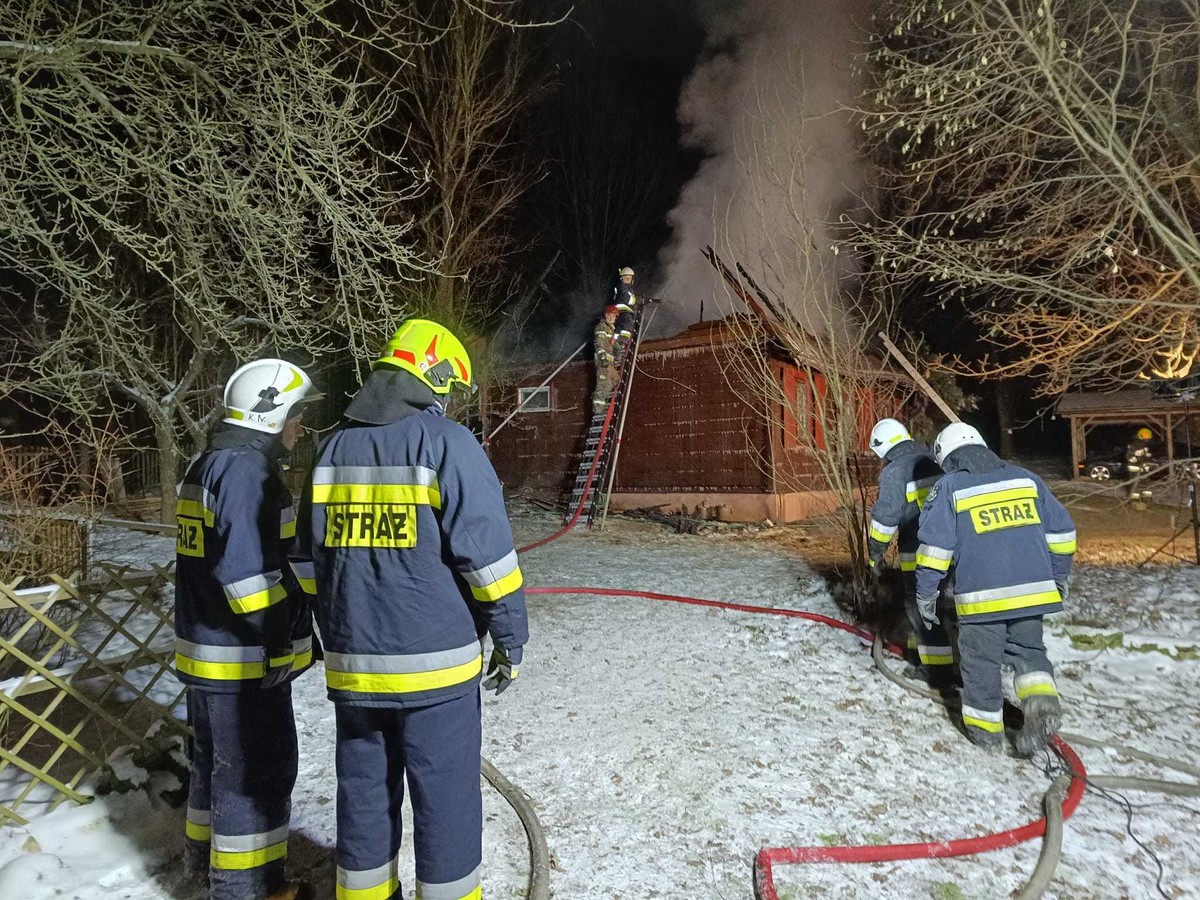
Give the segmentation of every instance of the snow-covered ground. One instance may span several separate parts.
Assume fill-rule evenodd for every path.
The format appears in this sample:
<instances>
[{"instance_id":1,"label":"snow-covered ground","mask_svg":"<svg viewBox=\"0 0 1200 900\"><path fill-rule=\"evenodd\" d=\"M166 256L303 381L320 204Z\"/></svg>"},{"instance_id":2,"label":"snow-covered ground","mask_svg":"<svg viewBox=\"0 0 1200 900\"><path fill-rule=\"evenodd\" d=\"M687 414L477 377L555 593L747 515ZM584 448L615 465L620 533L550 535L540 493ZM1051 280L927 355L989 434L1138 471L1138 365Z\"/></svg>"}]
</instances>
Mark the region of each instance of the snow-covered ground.
<instances>
[{"instance_id":1,"label":"snow-covered ground","mask_svg":"<svg viewBox=\"0 0 1200 900\"><path fill-rule=\"evenodd\" d=\"M851 635L806 621L627 598L558 595L530 597L531 639L517 686L485 704L484 755L534 799L553 854L552 895L559 900L752 897L750 865L760 846L907 842L975 836L1036 819L1049 777L1029 761L982 756L961 737L942 712L875 673L867 649ZM1068 705L1064 729L1200 764L1200 569L1084 569L1075 582L1070 612L1047 624ZM822 582L795 556L766 541L718 535L674 536L648 525L620 522L610 533L573 533L522 558L528 584L618 587L839 614ZM109 897L145 900L200 900L205 892L177 875L183 813L141 791L59 810L24 828L0 828L0 899ZM853 866L777 866L774 874L782 897L1002 898L1022 886L1040 852L1037 843L972 858ZM1090 793L1067 826L1062 862L1047 898L1156 898L1156 864L1128 837L1121 808ZM316 879L321 897L332 897L331 849L334 841L333 713L316 671L295 685L302 768L294 799L291 865ZM1161 860L1166 897L1200 896L1200 802L1134 794L1133 831ZM528 855L519 821L490 788L485 791L485 897L523 898ZM1092 773L1179 777L1099 751L1078 748ZM514 522L520 540L531 540L555 529L553 517L520 512Z\"/></svg>"}]
</instances>

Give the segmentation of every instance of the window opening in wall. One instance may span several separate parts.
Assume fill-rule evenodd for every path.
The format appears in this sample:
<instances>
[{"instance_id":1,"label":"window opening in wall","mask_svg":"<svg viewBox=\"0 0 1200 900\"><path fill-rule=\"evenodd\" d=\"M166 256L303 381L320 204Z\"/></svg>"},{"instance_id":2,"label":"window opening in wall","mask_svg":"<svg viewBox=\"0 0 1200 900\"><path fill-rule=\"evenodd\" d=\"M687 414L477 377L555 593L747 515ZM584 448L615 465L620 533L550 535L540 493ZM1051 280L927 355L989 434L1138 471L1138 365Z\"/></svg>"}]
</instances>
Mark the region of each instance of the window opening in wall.
<instances>
[{"instance_id":1,"label":"window opening in wall","mask_svg":"<svg viewBox=\"0 0 1200 900\"><path fill-rule=\"evenodd\" d=\"M547 412L551 411L550 394L550 385L538 387L523 387L518 389L518 401L522 413L535 412Z\"/></svg>"}]
</instances>

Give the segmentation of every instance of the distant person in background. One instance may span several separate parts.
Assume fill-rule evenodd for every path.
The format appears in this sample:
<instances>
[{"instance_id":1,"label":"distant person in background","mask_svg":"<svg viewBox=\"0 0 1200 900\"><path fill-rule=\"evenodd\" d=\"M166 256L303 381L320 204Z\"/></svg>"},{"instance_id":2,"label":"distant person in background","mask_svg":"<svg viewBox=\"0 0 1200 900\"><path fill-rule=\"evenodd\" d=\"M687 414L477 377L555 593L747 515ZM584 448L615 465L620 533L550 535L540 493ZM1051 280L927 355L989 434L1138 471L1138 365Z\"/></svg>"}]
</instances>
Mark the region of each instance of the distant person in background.
<instances>
[{"instance_id":1,"label":"distant person in background","mask_svg":"<svg viewBox=\"0 0 1200 900\"><path fill-rule=\"evenodd\" d=\"M942 623L927 628L916 606L916 557L920 511L932 486L941 478L942 473L928 447L914 440L906 427L895 418L883 418L873 427L869 441L872 451L884 461L878 480L878 497L872 509L869 530L869 564L875 577L879 576L885 555L892 540L896 540L904 590L905 613L916 639L907 656L934 689L947 690L953 685L953 647Z\"/></svg>"},{"instance_id":2,"label":"distant person in background","mask_svg":"<svg viewBox=\"0 0 1200 900\"><path fill-rule=\"evenodd\" d=\"M937 435L933 455L946 474L928 493L920 518L917 558L917 604L922 616L930 627L938 622L936 605L941 582L952 564L956 570L954 587L962 683L962 719L968 739L985 750L1001 753L1004 746L1002 665L1009 664L1015 671L1014 687L1026 721L1016 737L1017 752L1030 757L1044 747L1060 727L1061 703L1043 637L1043 616L1062 610L1076 546L1075 526L1066 510L1036 474L1001 460L990 450L977 430L965 423L953 423Z\"/></svg>"},{"instance_id":3,"label":"distant person in background","mask_svg":"<svg viewBox=\"0 0 1200 900\"><path fill-rule=\"evenodd\" d=\"M194 732L189 748L190 778L186 817L186 864L190 871L208 874L210 900L296 900L311 896L309 885L284 879L292 792L299 760L290 681L311 664L313 653L312 619L304 594L289 567L286 553L297 532L292 500L282 477L281 462L304 433L301 418L305 402L314 399L307 374L284 360L264 359L242 366L230 377L224 392L224 416L203 453L186 469L177 500L176 670L187 691L188 721Z\"/></svg>"},{"instance_id":4,"label":"distant person in background","mask_svg":"<svg viewBox=\"0 0 1200 900\"><path fill-rule=\"evenodd\" d=\"M1125 462L1130 473L1135 475L1145 472L1154 455L1152 447L1153 433L1147 426L1137 429L1133 440L1127 446L1125 452Z\"/></svg>"},{"instance_id":5,"label":"distant person in background","mask_svg":"<svg viewBox=\"0 0 1200 900\"><path fill-rule=\"evenodd\" d=\"M1146 474L1154 461L1153 442L1154 438L1153 433L1148 427L1141 427L1136 432L1133 439L1126 447L1124 457L1127 475L1132 481L1129 499L1140 503L1150 502L1153 493L1142 477Z\"/></svg>"},{"instance_id":6,"label":"distant person in background","mask_svg":"<svg viewBox=\"0 0 1200 900\"><path fill-rule=\"evenodd\" d=\"M618 317L618 307L610 304L605 310L594 331L594 356L596 371L596 382L592 400L593 414L599 414L605 411L618 378L615 324Z\"/></svg>"}]
</instances>

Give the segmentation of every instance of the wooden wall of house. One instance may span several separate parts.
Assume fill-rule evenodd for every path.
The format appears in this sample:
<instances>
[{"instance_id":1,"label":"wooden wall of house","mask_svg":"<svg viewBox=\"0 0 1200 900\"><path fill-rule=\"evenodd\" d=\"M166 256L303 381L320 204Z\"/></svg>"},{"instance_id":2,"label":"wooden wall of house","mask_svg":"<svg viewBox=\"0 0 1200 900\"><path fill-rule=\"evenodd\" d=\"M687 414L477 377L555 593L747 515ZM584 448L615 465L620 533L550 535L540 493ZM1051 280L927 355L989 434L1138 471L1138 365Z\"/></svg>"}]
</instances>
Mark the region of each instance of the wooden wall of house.
<instances>
[{"instance_id":1,"label":"wooden wall of house","mask_svg":"<svg viewBox=\"0 0 1200 900\"><path fill-rule=\"evenodd\" d=\"M813 452L828 452L821 425L813 412L818 397L823 397L827 388L824 377L817 372L811 380L805 371L791 364L779 362L776 372L788 402L780 405L777 423L772 429L772 439L776 445L776 473L779 492L825 488L820 462ZM858 439L858 453L845 463L854 468L856 476L869 487L875 483L880 466L878 458L868 447L870 431L880 417L900 414L898 398L877 396L873 391L863 389L854 401L855 426Z\"/></svg>"},{"instance_id":2,"label":"wooden wall of house","mask_svg":"<svg viewBox=\"0 0 1200 900\"><path fill-rule=\"evenodd\" d=\"M489 449L492 462L501 480L507 485L543 489L552 492L569 489L574 479L581 452L583 435L591 416L591 394L594 384L594 371L591 362L574 362L565 367L550 385L550 411L521 411L494 438ZM489 433L517 406L519 388L537 386L552 370L552 366L535 372L500 394L489 396L489 413L485 428Z\"/></svg>"},{"instance_id":3,"label":"wooden wall of house","mask_svg":"<svg viewBox=\"0 0 1200 900\"><path fill-rule=\"evenodd\" d=\"M780 361L774 369L786 393L805 400L797 405L754 399L754 390L734 391L724 374L751 368L735 365L736 344L694 343L642 353L635 379L618 466L616 490L648 492L786 492L825 489L819 465L800 429L808 429L821 450L824 445L819 425L811 415L813 391L825 391L824 379L817 374L812 385L803 371ZM490 458L505 484L555 491L566 490L573 484L588 420L594 375L590 361L569 364L550 384L550 412L521 412L493 439ZM858 466L864 480L873 485L879 466L865 444L876 417L887 413L872 396L855 404L862 444ZM533 373L501 395L490 397L489 432L516 405L519 386L536 386L552 369L548 367Z\"/></svg>"},{"instance_id":4,"label":"wooden wall of house","mask_svg":"<svg viewBox=\"0 0 1200 900\"><path fill-rule=\"evenodd\" d=\"M769 430L763 416L732 389L723 373L736 349L703 345L642 354L636 374L619 461L616 490L630 491L675 492L714 491L754 492L768 490L770 461L767 443Z\"/></svg>"}]
</instances>

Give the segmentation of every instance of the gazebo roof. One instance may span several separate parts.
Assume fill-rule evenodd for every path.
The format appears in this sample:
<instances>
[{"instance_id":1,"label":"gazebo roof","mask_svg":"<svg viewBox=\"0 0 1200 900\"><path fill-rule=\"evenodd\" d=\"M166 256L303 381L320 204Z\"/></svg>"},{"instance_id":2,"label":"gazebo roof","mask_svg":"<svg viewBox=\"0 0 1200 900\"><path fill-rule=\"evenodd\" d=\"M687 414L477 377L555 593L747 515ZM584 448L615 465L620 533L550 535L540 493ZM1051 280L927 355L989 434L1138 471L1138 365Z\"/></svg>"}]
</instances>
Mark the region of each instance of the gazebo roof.
<instances>
[{"instance_id":1,"label":"gazebo roof","mask_svg":"<svg viewBox=\"0 0 1200 900\"><path fill-rule=\"evenodd\" d=\"M1063 417L1092 416L1112 417L1123 416L1133 417L1155 412L1183 412L1182 403L1176 399L1154 396L1148 388L1135 389L1105 393L1097 392L1076 392L1064 394L1056 403L1057 413Z\"/></svg>"}]
</instances>

